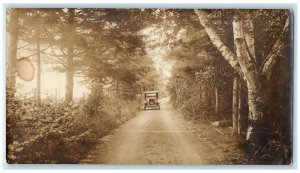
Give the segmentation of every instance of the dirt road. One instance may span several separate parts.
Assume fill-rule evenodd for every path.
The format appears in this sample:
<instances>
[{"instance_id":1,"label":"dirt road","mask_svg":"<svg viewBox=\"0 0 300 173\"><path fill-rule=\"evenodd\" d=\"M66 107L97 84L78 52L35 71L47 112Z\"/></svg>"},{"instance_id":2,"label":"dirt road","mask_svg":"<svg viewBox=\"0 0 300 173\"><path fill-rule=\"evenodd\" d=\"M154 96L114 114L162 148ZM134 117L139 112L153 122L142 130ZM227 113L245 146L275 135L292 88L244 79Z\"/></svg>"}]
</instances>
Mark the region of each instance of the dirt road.
<instances>
[{"instance_id":1,"label":"dirt road","mask_svg":"<svg viewBox=\"0 0 300 173\"><path fill-rule=\"evenodd\" d=\"M124 124L111 134L101 139L99 145L90 153L86 159L82 160L82 163L124 164L221 164L230 164L231 162L228 157L232 156L236 159L236 155L229 154L230 148L235 148L234 144L232 143L221 144L222 141L215 141L211 135L212 132L215 135L219 135L211 129L197 127L186 121L174 110L167 99L163 99L161 102L161 110L152 110L142 111L134 118Z\"/></svg>"}]
</instances>

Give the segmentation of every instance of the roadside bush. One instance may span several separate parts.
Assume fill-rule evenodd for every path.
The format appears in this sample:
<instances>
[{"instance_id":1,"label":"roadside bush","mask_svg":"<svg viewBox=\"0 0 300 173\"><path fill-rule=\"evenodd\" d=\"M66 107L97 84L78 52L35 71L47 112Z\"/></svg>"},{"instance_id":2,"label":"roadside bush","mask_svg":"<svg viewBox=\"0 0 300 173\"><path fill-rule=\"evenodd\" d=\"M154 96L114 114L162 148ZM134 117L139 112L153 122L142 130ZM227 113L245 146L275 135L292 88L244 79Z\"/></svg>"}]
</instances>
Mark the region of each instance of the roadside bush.
<instances>
[{"instance_id":1,"label":"roadside bush","mask_svg":"<svg viewBox=\"0 0 300 173\"><path fill-rule=\"evenodd\" d=\"M108 133L115 128L121 123L133 117L138 112L136 101L131 101L119 100L113 97L105 97L101 94L91 94L86 100L82 100L68 104L55 102L50 99L40 105L36 104L36 100L19 97L14 97L7 95L7 124L7 163L75 163L84 158L88 151L93 148L100 138ZM121 106L121 120L116 116L118 112L116 104Z\"/></svg>"},{"instance_id":2,"label":"roadside bush","mask_svg":"<svg viewBox=\"0 0 300 173\"><path fill-rule=\"evenodd\" d=\"M213 98L208 99L208 96L201 96L201 92L199 88L199 83L192 80L188 78L179 78L175 79L175 80L171 78L171 82L168 89L171 97L171 101L174 106L175 107L180 110L183 115L187 118L197 121L198 120L203 120L207 119L211 117L215 114L214 111Z\"/></svg>"},{"instance_id":3,"label":"roadside bush","mask_svg":"<svg viewBox=\"0 0 300 173\"><path fill-rule=\"evenodd\" d=\"M7 159L8 163L72 163L76 162L79 153L78 148L85 148L87 144L91 144L95 142L90 140L91 132L89 124L83 117L79 117L78 113L81 109L78 103L69 104L49 102L41 105L37 105L34 100L18 98L7 98Z\"/></svg>"},{"instance_id":4,"label":"roadside bush","mask_svg":"<svg viewBox=\"0 0 300 173\"><path fill-rule=\"evenodd\" d=\"M95 145L100 137L106 134L118 126L120 122L116 121L115 113L112 110L114 104L108 104L109 106L104 109L92 110L92 111L87 108L91 108L91 101L88 99L86 103L82 101L70 104L50 102L37 105L33 99L11 98L7 97L7 163L77 163L80 159L85 157L86 152ZM132 102L124 102L122 110L124 121L135 115L135 109L130 109L134 106ZM104 102L111 102L111 100L107 100ZM87 114L92 112L92 114Z\"/></svg>"}]
</instances>

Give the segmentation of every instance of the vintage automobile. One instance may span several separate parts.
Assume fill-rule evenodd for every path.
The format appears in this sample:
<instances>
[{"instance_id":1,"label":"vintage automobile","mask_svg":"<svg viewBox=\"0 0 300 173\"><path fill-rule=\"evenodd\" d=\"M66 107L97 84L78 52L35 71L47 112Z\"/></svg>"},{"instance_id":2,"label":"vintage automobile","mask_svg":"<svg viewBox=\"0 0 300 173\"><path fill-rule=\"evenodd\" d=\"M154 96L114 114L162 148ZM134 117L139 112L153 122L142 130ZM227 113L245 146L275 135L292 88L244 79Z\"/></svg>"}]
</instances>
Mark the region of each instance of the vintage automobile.
<instances>
[{"instance_id":1,"label":"vintage automobile","mask_svg":"<svg viewBox=\"0 0 300 173\"><path fill-rule=\"evenodd\" d=\"M144 94L144 110L147 110L147 108L154 108L160 110L160 105L158 99L159 98L158 91L145 91Z\"/></svg>"}]
</instances>

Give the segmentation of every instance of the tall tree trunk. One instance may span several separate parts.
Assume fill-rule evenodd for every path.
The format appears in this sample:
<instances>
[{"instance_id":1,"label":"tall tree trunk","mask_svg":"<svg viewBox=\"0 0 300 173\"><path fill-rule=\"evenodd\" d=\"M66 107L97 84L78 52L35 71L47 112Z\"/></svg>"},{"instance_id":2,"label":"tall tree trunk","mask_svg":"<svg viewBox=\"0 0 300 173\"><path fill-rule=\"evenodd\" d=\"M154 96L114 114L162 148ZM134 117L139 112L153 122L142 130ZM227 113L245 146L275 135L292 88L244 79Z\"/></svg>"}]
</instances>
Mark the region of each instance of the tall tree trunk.
<instances>
[{"instance_id":1,"label":"tall tree trunk","mask_svg":"<svg viewBox=\"0 0 300 173\"><path fill-rule=\"evenodd\" d=\"M72 101L73 97L73 87L74 69L73 61L74 55L74 38L73 40L74 34L74 21L75 9L68 9L69 16L68 19L67 24L68 24L67 43L67 54L66 73L66 94L65 101L68 103Z\"/></svg>"},{"instance_id":2,"label":"tall tree trunk","mask_svg":"<svg viewBox=\"0 0 300 173\"><path fill-rule=\"evenodd\" d=\"M269 110L268 104L269 104L268 98L270 98L270 96L266 90L265 85L262 80L255 80L253 81L247 81L248 95L249 114L248 115L248 125L247 129L246 134L247 153L251 156L252 160L259 163L264 162L262 157L265 153L264 149L267 145L270 132L266 122L266 118Z\"/></svg>"},{"instance_id":3,"label":"tall tree trunk","mask_svg":"<svg viewBox=\"0 0 300 173\"><path fill-rule=\"evenodd\" d=\"M73 98L73 79L74 75L73 66L73 49L70 45L70 47L68 47L67 63L66 76L66 98L65 98L67 103L71 102Z\"/></svg>"},{"instance_id":4,"label":"tall tree trunk","mask_svg":"<svg viewBox=\"0 0 300 173\"><path fill-rule=\"evenodd\" d=\"M216 116L220 116L220 105L219 92L217 87L215 87L215 112Z\"/></svg>"},{"instance_id":5,"label":"tall tree trunk","mask_svg":"<svg viewBox=\"0 0 300 173\"><path fill-rule=\"evenodd\" d=\"M242 118L243 120L242 115L243 117L242 113L243 107L244 102L243 104L242 86L240 81L239 84L239 92L238 97L239 97L238 101L239 99L238 104L238 116L237 133L240 134L242 133Z\"/></svg>"},{"instance_id":6,"label":"tall tree trunk","mask_svg":"<svg viewBox=\"0 0 300 173\"><path fill-rule=\"evenodd\" d=\"M15 88L16 78L16 71L17 51L18 40L19 28L19 10L17 9L10 9L6 12L8 12L8 31L8 44L7 42L8 47L7 66L7 88L10 89L6 92L12 96L13 96L16 90Z\"/></svg>"},{"instance_id":7,"label":"tall tree trunk","mask_svg":"<svg viewBox=\"0 0 300 173\"><path fill-rule=\"evenodd\" d=\"M9 134L13 134L15 131L10 127L12 119L8 116L15 114L15 109L12 107L16 104L11 104L13 100L16 90L15 86L16 82L16 72L17 50L18 41L19 25L19 11L16 9L8 9L7 12L8 35L7 42L7 56L6 63L7 61L7 66L6 73L7 71L6 82L6 107L7 105L6 114L6 145L7 147L10 143L11 145L13 141L12 135L7 135ZM10 162L10 158L6 157L7 161ZM10 154L8 152L7 156Z\"/></svg>"},{"instance_id":8,"label":"tall tree trunk","mask_svg":"<svg viewBox=\"0 0 300 173\"><path fill-rule=\"evenodd\" d=\"M247 44L244 32L248 31L244 29L244 20L249 20L246 18L242 18L240 15L235 17L233 21L234 41L236 48L236 52L244 75L247 82L248 96L249 108L248 121L249 121L246 135L246 139L248 146L249 154L255 158L256 154L260 155L261 148L265 146L267 138L265 129L265 114L268 107L268 100L269 96L267 90L266 80L260 73L254 58L251 55L248 48L253 46Z\"/></svg>"},{"instance_id":9,"label":"tall tree trunk","mask_svg":"<svg viewBox=\"0 0 300 173\"><path fill-rule=\"evenodd\" d=\"M208 97L208 105L211 106L212 104L212 92L209 92Z\"/></svg>"},{"instance_id":10,"label":"tall tree trunk","mask_svg":"<svg viewBox=\"0 0 300 173\"><path fill-rule=\"evenodd\" d=\"M245 42L247 46L247 52L251 60L252 61L256 63L255 47L254 32L253 23L250 17L250 16L249 12L245 11L246 12L241 12L240 16L241 15L244 16L244 19L242 23L243 30L243 34L245 39Z\"/></svg>"},{"instance_id":11,"label":"tall tree trunk","mask_svg":"<svg viewBox=\"0 0 300 173\"><path fill-rule=\"evenodd\" d=\"M232 110L232 123L233 129L235 133L238 133L238 115L239 99L239 76L235 75L233 82L233 93Z\"/></svg>"},{"instance_id":12,"label":"tall tree trunk","mask_svg":"<svg viewBox=\"0 0 300 173\"><path fill-rule=\"evenodd\" d=\"M37 94L36 98L37 100L37 104L40 105L41 103L41 61L40 44L40 33L38 29L37 28L36 38L37 60Z\"/></svg>"}]
</instances>

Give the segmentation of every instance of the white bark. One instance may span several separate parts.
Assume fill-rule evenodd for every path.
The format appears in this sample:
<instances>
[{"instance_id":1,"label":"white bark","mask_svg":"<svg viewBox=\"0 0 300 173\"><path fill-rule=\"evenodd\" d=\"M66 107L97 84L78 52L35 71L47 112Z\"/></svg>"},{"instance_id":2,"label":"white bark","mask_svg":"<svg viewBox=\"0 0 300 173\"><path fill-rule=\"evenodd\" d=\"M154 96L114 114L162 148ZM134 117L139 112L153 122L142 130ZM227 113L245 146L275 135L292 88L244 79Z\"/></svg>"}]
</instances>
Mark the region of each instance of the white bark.
<instances>
[{"instance_id":1,"label":"white bark","mask_svg":"<svg viewBox=\"0 0 300 173\"><path fill-rule=\"evenodd\" d=\"M250 35L246 33L244 33L248 31L243 27L246 26L242 23L246 23L238 16L235 16L235 17L232 23L233 27L234 42L235 44L236 50L236 54L242 71L247 82L248 81L253 81L257 80L258 74L258 70L255 61L252 59L247 47L247 43L245 37L245 35Z\"/></svg>"},{"instance_id":2,"label":"white bark","mask_svg":"<svg viewBox=\"0 0 300 173\"><path fill-rule=\"evenodd\" d=\"M232 109L232 124L234 132L238 133L238 116L239 112L238 114L239 109L238 111L239 105L239 76L235 76L234 78L233 85L233 92Z\"/></svg>"},{"instance_id":3,"label":"white bark","mask_svg":"<svg viewBox=\"0 0 300 173\"><path fill-rule=\"evenodd\" d=\"M245 37L247 30L243 24L244 23L244 19L240 18L233 21L233 28L234 33L235 37L234 42L236 47L236 51L239 62L247 83L248 94L249 116L248 114L249 123L247 132L246 137L246 141L253 146L259 145L260 141L260 135L261 125L264 124L265 112L267 105L266 99L267 95L263 92L265 92L264 88L266 85L265 81L262 80L260 76L259 70L256 63L254 59L249 52L250 52L247 46L247 43ZM240 31L237 33L234 32Z\"/></svg>"},{"instance_id":4,"label":"white bark","mask_svg":"<svg viewBox=\"0 0 300 173\"><path fill-rule=\"evenodd\" d=\"M261 81L259 79L259 75L260 75L255 63L250 57L249 52L248 54L246 42L244 36L245 28L244 30L243 20L240 18L236 18L233 22L234 41L236 48L236 52L240 65L245 76L245 78L247 82L248 93L249 105L249 119L254 121L259 120L263 116L263 112L260 111L263 111L257 107L261 107L258 105L264 105L263 101L262 100L258 100L259 95L261 91L262 87Z\"/></svg>"},{"instance_id":5,"label":"white bark","mask_svg":"<svg viewBox=\"0 0 300 173\"><path fill-rule=\"evenodd\" d=\"M241 129L242 129L241 125L242 117L243 102L242 98L243 100L242 94L242 90L241 83L240 81L238 88L239 86L239 94L238 98L239 96L238 109L238 134L241 134Z\"/></svg>"},{"instance_id":6,"label":"white bark","mask_svg":"<svg viewBox=\"0 0 300 173\"><path fill-rule=\"evenodd\" d=\"M199 19L201 24L204 28L211 40L215 47L216 47L219 49L223 56L227 61L242 78L243 74L240 67L236 57L221 40L217 33L216 33L212 27L210 27L209 22L207 19L207 15L205 11L203 10L198 10L196 9L194 10L197 15Z\"/></svg>"},{"instance_id":7,"label":"white bark","mask_svg":"<svg viewBox=\"0 0 300 173\"><path fill-rule=\"evenodd\" d=\"M247 13L243 16L245 16L245 19L243 19L243 32L247 47L249 56L253 62L254 61L256 63L255 53L255 49L254 34L253 23L250 17L249 13Z\"/></svg>"}]
</instances>

